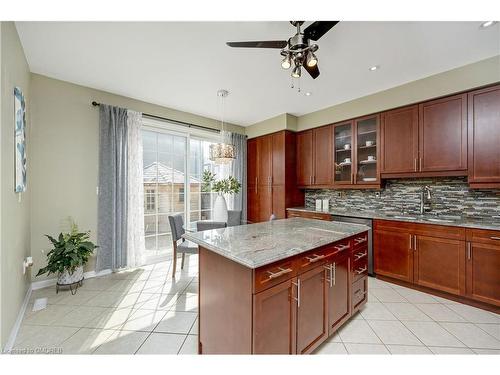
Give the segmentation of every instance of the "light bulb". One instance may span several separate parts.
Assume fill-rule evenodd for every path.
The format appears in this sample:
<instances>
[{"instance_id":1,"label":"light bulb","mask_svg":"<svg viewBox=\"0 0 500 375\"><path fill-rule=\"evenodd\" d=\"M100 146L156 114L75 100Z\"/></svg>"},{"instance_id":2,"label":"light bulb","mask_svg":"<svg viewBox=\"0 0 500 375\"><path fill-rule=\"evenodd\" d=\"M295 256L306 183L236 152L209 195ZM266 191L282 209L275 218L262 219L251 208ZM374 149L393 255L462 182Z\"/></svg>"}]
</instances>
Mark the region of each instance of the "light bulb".
<instances>
[{"instance_id":1,"label":"light bulb","mask_svg":"<svg viewBox=\"0 0 500 375\"><path fill-rule=\"evenodd\" d=\"M282 60L281 65L283 69L289 69L291 67L291 63L290 56L288 55Z\"/></svg>"},{"instance_id":2,"label":"light bulb","mask_svg":"<svg viewBox=\"0 0 500 375\"><path fill-rule=\"evenodd\" d=\"M301 70L299 65L296 65L291 74L292 77L295 78L299 78L301 75Z\"/></svg>"},{"instance_id":3,"label":"light bulb","mask_svg":"<svg viewBox=\"0 0 500 375\"><path fill-rule=\"evenodd\" d=\"M307 56L306 63L308 67L313 67L317 65L318 60L314 53L311 51L310 51Z\"/></svg>"}]
</instances>

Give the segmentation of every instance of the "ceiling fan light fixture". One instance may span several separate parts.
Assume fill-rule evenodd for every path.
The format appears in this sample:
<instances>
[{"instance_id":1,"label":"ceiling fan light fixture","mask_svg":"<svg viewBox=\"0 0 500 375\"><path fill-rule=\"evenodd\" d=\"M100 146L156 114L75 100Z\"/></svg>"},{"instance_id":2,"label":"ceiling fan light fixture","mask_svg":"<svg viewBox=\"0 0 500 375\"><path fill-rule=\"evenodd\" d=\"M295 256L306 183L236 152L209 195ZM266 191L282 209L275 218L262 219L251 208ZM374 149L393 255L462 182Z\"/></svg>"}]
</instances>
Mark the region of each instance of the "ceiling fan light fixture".
<instances>
[{"instance_id":1,"label":"ceiling fan light fixture","mask_svg":"<svg viewBox=\"0 0 500 375\"><path fill-rule=\"evenodd\" d=\"M292 77L295 78L300 78L301 74L301 72L300 65L295 65L295 66L291 74Z\"/></svg>"},{"instance_id":2,"label":"ceiling fan light fixture","mask_svg":"<svg viewBox=\"0 0 500 375\"><path fill-rule=\"evenodd\" d=\"M313 67L317 65L318 61L318 60L315 54L311 51L309 51L309 53L307 55L306 63L308 67Z\"/></svg>"}]
</instances>

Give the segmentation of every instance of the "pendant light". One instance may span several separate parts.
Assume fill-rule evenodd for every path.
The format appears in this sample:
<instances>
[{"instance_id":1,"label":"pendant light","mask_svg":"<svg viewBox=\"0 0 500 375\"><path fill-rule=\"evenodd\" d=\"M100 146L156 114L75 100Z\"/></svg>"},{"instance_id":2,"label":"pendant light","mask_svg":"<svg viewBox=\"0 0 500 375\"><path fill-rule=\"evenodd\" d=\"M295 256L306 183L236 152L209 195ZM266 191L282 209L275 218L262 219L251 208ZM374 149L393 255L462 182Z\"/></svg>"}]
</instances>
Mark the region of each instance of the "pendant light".
<instances>
[{"instance_id":1,"label":"pendant light","mask_svg":"<svg viewBox=\"0 0 500 375\"><path fill-rule=\"evenodd\" d=\"M230 93L226 90L222 89L217 92L217 96L221 99L222 104L221 127L221 141L215 144L211 144L209 148L209 159L217 164L228 164L236 158L236 153L235 146L226 141L227 135L224 129L224 105L225 99Z\"/></svg>"}]
</instances>

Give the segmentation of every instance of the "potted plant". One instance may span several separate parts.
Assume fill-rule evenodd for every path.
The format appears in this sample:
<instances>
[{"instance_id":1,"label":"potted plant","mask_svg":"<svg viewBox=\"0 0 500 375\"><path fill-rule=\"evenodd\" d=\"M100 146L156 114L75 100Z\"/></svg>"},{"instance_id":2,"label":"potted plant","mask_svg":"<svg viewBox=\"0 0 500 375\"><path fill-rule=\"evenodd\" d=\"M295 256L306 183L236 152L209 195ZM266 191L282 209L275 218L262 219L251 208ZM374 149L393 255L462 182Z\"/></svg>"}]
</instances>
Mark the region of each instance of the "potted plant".
<instances>
[{"instance_id":1,"label":"potted plant","mask_svg":"<svg viewBox=\"0 0 500 375\"><path fill-rule=\"evenodd\" d=\"M53 273L58 275L57 286L70 286L74 284L80 284L83 279L83 267L88 261L93 252L98 247L89 240L90 232L79 232L76 224L71 222L71 229L69 233L60 233L57 239L46 235L54 247L47 253L47 265L39 270L36 276L42 275L47 273L49 275Z\"/></svg>"},{"instance_id":2,"label":"potted plant","mask_svg":"<svg viewBox=\"0 0 500 375\"><path fill-rule=\"evenodd\" d=\"M220 180L216 180L216 174L208 170L203 171L202 184L202 192L214 192L218 193L214 201L213 214L213 220L215 221L228 222L228 212L226 200L223 194L235 194L239 193L242 184L233 176Z\"/></svg>"}]
</instances>

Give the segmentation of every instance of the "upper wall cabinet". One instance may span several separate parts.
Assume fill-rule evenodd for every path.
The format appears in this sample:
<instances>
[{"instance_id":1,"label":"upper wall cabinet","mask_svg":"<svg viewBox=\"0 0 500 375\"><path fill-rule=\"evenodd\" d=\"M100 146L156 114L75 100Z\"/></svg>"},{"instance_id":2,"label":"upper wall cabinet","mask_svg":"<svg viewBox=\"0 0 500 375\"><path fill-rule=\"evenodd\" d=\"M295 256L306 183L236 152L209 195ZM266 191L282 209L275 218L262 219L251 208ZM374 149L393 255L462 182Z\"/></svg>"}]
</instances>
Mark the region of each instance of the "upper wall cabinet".
<instances>
[{"instance_id":1,"label":"upper wall cabinet","mask_svg":"<svg viewBox=\"0 0 500 375\"><path fill-rule=\"evenodd\" d=\"M467 167L467 94L462 94L424 103L419 105L419 172L443 172L466 171Z\"/></svg>"},{"instance_id":2,"label":"upper wall cabinet","mask_svg":"<svg viewBox=\"0 0 500 375\"><path fill-rule=\"evenodd\" d=\"M333 179L333 139L332 128L330 125L310 130L304 131L297 134L297 184L302 187L311 186L319 187L332 185Z\"/></svg>"},{"instance_id":3,"label":"upper wall cabinet","mask_svg":"<svg viewBox=\"0 0 500 375\"><path fill-rule=\"evenodd\" d=\"M425 176L444 176L467 175L467 94L461 94L420 104L389 111L382 113L382 157L381 174L382 178L412 177Z\"/></svg>"},{"instance_id":4,"label":"upper wall cabinet","mask_svg":"<svg viewBox=\"0 0 500 375\"><path fill-rule=\"evenodd\" d=\"M468 177L469 183L472 188L500 188L500 85L471 92L468 96Z\"/></svg>"}]
</instances>

